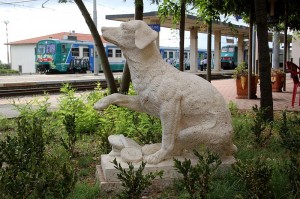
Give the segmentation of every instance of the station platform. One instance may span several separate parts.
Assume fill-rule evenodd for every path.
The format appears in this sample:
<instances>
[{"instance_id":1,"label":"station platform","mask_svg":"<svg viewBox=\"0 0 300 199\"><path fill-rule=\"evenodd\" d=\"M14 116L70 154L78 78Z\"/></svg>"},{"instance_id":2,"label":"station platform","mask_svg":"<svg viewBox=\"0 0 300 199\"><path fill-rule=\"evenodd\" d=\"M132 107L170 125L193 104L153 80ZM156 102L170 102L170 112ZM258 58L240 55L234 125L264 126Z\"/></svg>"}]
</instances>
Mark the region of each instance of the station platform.
<instances>
[{"instance_id":1,"label":"station platform","mask_svg":"<svg viewBox=\"0 0 300 199\"><path fill-rule=\"evenodd\" d=\"M79 82L83 82L96 81L105 80L105 77L103 73L99 73L98 75L94 75L93 73L89 73L87 74L48 74L50 75L42 74L34 74L30 75L28 74L22 75L18 75L0 76L0 87L21 86L30 86L42 84L68 83ZM212 79L223 79L227 77L231 77L234 71L230 70L225 70L223 71L212 71L211 73ZM196 71L198 72L192 74L204 77L204 75L205 77L207 72L205 71ZM113 73L114 78L117 79L122 77L122 73L120 72L118 73Z\"/></svg>"},{"instance_id":2,"label":"station platform","mask_svg":"<svg viewBox=\"0 0 300 199\"><path fill-rule=\"evenodd\" d=\"M6 86L20 84L18 85L31 84L45 84L45 82L52 83L72 82L87 81L104 80L105 79L104 75L100 73L100 74L96 76L92 74L52 75L31 75L9 76L0 76L0 86ZM260 106L260 84L257 85L257 99L236 99L236 89L235 80L231 78L227 79L224 79L212 79L211 83L216 87L223 96L227 103L233 102L232 103L236 104L237 108L243 110L251 110L254 105ZM293 108L291 105L293 82L288 73L286 79L286 91L280 92L273 92L273 109L276 111L286 110L291 111L300 111L299 100L299 89L295 101L295 105ZM15 117L19 114L12 105L12 100L17 101L17 104L27 103L29 100L37 96L22 96L17 100L13 97L0 98L0 115L10 118ZM59 93L55 94L51 94L49 97L49 101L51 104L51 108L55 109L57 104L57 100L60 94ZM122 73L117 73L113 75L116 78L121 78ZM202 75L206 73L205 71L201 71ZM228 77L231 74L227 74Z\"/></svg>"},{"instance_id":3,"label":"station platform","mask_svg":"<svg viewBox=\"0 0 300 199\"><path fill-rule=\"evenodd\" d=\"M22 75L18 75L0 76L0 87L21 86L27 86L43 84L65 83L80 82L84 82L105 80L104 74L100 73L97 75L91 74L52 74L48 75L44 74ZM114 73L114 77L117 78L121 78L122 73Z\"/></svg>"}]
</instances>

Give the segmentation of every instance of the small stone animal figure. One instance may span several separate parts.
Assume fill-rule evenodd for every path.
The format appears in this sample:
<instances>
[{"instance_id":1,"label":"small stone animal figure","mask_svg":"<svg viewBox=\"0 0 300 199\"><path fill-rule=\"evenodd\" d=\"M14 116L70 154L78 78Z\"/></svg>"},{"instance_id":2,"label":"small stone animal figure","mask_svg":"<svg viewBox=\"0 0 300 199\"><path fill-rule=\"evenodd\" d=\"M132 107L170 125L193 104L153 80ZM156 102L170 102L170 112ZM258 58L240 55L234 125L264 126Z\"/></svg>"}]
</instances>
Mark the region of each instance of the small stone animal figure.
<instances>
[{"instance_id":1,"label":"small stone animal figure","mask_svg":"<svg viewBox=\"0 0 300 199\"><path fill-rule=\"evenodd\" d=\"M209 82L202 78L186 72L182 72L165 62L162 58L155 41L159 34L153 30L143 21L134 20L122 24L118 27L102 27L103 37L108 41L120 47L128 63L133 86L138 95L133 96L118 94L113 94L105 97L97 102L94 106L95 109L102 110L112 104L126 107L132 110L140 112L145 112L153 116L160 118L162 126L162 141L160 149L149 155L144 155L144 160L150 164L156 164L166 159L181 155L183 151L197 149L204 145L213 152L217 154L224 160L231 157L236 148L232 141L232 135L231 114L222 95Z\"/></svg>"}]
</instances>

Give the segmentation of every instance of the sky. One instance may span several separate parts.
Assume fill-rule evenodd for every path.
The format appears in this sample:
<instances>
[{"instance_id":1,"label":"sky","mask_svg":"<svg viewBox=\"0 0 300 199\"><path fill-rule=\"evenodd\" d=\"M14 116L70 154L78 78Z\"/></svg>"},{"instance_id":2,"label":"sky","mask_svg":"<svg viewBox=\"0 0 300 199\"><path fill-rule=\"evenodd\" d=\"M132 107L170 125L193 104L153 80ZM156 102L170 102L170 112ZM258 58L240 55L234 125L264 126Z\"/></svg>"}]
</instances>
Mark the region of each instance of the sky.
<instances>
[{"instance_id":1,"label":"sky","mask_svg":"<svg viewBox=\"0 0 300 199\"><path fill-rule=\"evenodd\" d=\"M58 3L58 0L0 0L0 59L2 63L7 63L7 48L5 44L8 37L8 42L12 42L61 32L69 32L74 31L78 33L85 33L90 34L88 27L76 4L74 2L62 3ZM105 19L105 15L134 13L134 0L96 0L97 4L97 26L101 35L100 26L119 26L120 22L113 21ZM164 46L179 47L179 38L178 31L162 28L160 34L160 45ZM157 5L153 4L151 5L149 0L144 0L144 12L157 11ZM198 37L199 42L198 47L201 48L206 48L206 34L199 34ZM83 0L84 3L89 12L93 15L93 0ZM189 47L189 34L187 31L185 36L186 40L185 45ZM7 26L4 22L8 22ZM223 41L221 45L225 45Z\"/></svg>"}]
</instances>

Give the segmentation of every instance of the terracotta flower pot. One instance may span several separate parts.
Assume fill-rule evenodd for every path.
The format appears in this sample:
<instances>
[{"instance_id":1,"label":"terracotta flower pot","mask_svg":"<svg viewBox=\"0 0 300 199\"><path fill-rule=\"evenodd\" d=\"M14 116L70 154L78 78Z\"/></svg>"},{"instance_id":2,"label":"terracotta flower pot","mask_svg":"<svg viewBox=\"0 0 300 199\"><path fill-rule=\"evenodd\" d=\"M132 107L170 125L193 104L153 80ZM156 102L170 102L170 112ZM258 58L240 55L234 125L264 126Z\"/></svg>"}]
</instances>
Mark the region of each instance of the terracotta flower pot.
<instances>
[{"instance_id":1,"label":"terracotta flower pot","mask_svg":"<svg viewBox=\"0 0 300 199\"><path fill-rule=\"evenodd\" d=\"M242 76L238 78L237 77L236 81L237 97L235 98L240 99L247 99L248 97L248 77L246 76ZM257 90L258 76L252 76L252 80L251 78L252 83L251 94L250 92L251 96L249 96L253 99L255 99L257 98L256 94Z\"/></svg>"},{"instance_id":2,"label":"terracotta flower pot","mask_svg":"<svg viewBox=\"0 0 300 199\"><path fill-rule=\"evenodd\" d=\"M274 73L276 74L272 74L271 78L272 86L272 92L282 92L282 90L285 78L285 74L281 73Z\"/></svg>"}]
</instances>

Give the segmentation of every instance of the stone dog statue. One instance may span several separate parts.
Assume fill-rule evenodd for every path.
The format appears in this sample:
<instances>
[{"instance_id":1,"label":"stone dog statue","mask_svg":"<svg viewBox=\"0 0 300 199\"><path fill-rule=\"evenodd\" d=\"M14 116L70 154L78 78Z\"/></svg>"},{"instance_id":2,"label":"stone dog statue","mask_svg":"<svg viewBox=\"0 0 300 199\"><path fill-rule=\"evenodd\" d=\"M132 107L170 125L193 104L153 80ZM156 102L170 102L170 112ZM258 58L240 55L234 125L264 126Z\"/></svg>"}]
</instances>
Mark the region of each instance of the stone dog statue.
<instances>
[{"instance_id":1,"label":"stone dog statue","mask_svg":"<svg viewBox=\"0 0 300 199\"><path fill-rule=\"evenodd\" d=\"M97 102L94 106L95 109L102 110L112 104L126 107L137 112L144 112L156 117L160 118L162 125L162 140L161 147L152 153L144 156L144 160L150 164L156 164L166 159L181 155L183 151L189 151L200 149L199 145L204 145L213 152L217 153L223 160L231 157L236 148L232 141L232 129L230 112L222 95L209 82L202 78L195 75L180 71L175 68L164 61L155 43L158 33L151 29L145 22L134 20L122 24L118 27L102 27L103 37L108 41L120 47L128 63L133 86L138 95L134 96L123 95L118 93L107 96Z\"/></svg>"}]
</instances>

